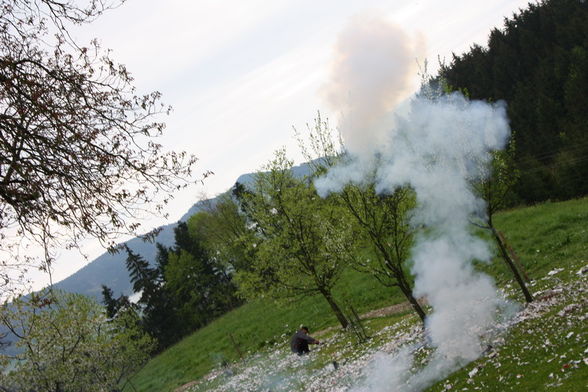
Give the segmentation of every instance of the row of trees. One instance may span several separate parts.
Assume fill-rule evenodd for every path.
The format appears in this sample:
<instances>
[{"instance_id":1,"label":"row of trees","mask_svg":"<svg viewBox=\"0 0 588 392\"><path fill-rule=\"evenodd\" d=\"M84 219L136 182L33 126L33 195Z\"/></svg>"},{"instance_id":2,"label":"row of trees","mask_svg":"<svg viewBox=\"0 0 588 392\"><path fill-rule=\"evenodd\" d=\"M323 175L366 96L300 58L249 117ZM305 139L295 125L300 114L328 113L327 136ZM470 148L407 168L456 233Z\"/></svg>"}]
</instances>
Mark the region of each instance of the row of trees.
<instances>
[{"instance_id":1,"label":"row of trees","mask_svg":"<svg viewBox=\"0 0 588 392\"><path fill-rule=\"evenodd\" d=\"M265 167L265 171L257 174L251 186L237 184L234 191L238 204L246 218L256 243L256 256L250 259L253 264L246 270L236 270L236 280L242 293L249 298L269 294L279 297L310 293L322 294L344 329L349 324L332 294L334 287L344 268L352 268L375 277L384 286L398 288L421 320L425 322L426 312L412 292L412 278L409 272L409 252L417 230L427 230L410 225L411 211L415 206L416 198L411 188L398 188L390 193L376 193L375 180L368 180L362 185L348 184L343 189L324 198L319 197L313 185L313 179L322 174L329 168L347 159L344 149L325 121L319 115L306 138L299 137L300 146L310 168L310 173L302 178L293 176L292 162L287 159L283 150L278 151L275 158ZM512 162L513 146L509 150L495 153L491 167L487 167L488 179L472 183L472 187L486 202L487 210L484 216L472 218L472 230L481 227L490 231L502 258L508 265L528 302L534 300L526 286L524 276L501 234L493 224L493 215L507 204L517 175Z\"/></svg>"},{"instance_id":2,"label":"row of trees","mask_svg":"<svg viewBox=\"0 0 588 392\"><path fill-rule=\"evenodd\" d=\"M308 161L305 175L297 175L284 150L278 150L272 160L247 184L237 183L230 193L225 194L176 229L176 247L168 252L167 266L154 268L169 271L174 262L181 267L178 281L165 281L172 276L164 271L157 288L174 287L175 293L186 293L182 297L185 311L166 305L166 309L176 313L166 317L169 325L175 317L187 321L192 317L218 316L205 306L207 298L216 298L221 312L230 309L235 302L225 303L213 294L217 288L228 282L241 298L249 300L264 297L279 299L311 295L322 296L343 328L348 327L349 321L334 291L344 270L350 268L369 274L386 287L399 289L423 323L427 315L423 306L412 294L412 278L409 273L409 252L417 230L427 230L410 225L411 211L417 202L411 188L399 188L388 194L376 193L374 181L359 185L349 184L340 191L323 198L317 194L312 181L331 167L347 159L339 139L319 116L305 138L299 137L302 151ZM488 230L496 241L500 254L511 269L527 300L532 301L523 276L503 237L494 226L492 216L510 200L509 192L516 181L511 150L496 153L491 167L486 168L490 174L489 179L471 185L487 203L486 216L472 218L472 231L480 227ZM211 255L212 274L206 274L196 254ZM201 292L204 286L210 291L209 297L201 297L195 302L188 301L193 292ZM136 291L142 290L142 303L146 292L145 285L135 287ZM139 274L130 268L133 280L148 273ZM194 280L188 272L195 268L199 277ZM147 305L144 310L147 321L151 312ZM205 324L190 324L193 329ZM128 265L134 255L129 251Z\"/></svg>"}]
</instances>

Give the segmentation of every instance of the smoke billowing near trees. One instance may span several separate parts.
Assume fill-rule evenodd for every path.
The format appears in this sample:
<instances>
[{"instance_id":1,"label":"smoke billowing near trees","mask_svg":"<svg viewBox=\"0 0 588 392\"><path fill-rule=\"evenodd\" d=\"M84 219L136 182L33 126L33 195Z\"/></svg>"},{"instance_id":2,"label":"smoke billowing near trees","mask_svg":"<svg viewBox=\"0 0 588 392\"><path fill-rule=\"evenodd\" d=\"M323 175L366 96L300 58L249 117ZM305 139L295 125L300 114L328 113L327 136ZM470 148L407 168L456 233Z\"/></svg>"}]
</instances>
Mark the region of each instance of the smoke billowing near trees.
<instances>
[{"instance_id":1,"label":"smoke billowing near trees","mask_svg":"<svg viewBox=\"0 0 588 392\"><path fill-rule=\"evenodd\" d=\"M397 376L403 390L419 390L441 377L478 357L484 350L484 336L507 307L507 303L501 298L491 278L473 269L472 261L489 262L494 254L488 243L473 233L469 217L485 213L484 202L473 193L471 181L482 179L488 172L481 169L492 162L492 152L504 148L510 134L504 103L490 104L468 100L458 93L413 98L404 110L398 110L393 114L385 108L369 116L379 118L366 126L372 127L372 134L357 123L352 131L365 137L375 133L370 150L378 155L352 154L347 162L332 168L314 182L319 194L326 195L333 192L341 192L348 183L363 185L374 180L376 192L386 195L407 186L414 190L417 199L411 225L422 228L417 234L411 251L412 271L415 276L414 295L426 297L433 310L426 319L426 334L435 351L426 367L417 373L403 372ZM377 88L393 88L387 83L370 83L376 97L386 95ZM365 390L380 390L368 385ZM369 73L369 67L357 71ZM365 52L357 52L357 56L366 56ZM363 59L363 64L370 64L369 60ZM353 98L354 89L348 93Z\"/></svg>"}]
</instances>

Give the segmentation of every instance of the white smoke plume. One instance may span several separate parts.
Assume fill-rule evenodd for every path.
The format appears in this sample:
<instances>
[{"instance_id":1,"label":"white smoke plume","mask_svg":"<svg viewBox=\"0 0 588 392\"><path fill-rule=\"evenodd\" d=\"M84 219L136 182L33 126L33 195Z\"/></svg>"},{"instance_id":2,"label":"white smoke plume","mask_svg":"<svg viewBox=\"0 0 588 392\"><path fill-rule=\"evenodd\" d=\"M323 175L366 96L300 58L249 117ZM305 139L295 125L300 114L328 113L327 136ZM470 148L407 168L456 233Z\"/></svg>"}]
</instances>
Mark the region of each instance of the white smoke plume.
<instances>
[{"instance_id":1,"label":"white smoke plume","mask_svg":"<svg viewBox=\"0 0 588 392\"><path fill-rule=\"evenodd\" d=\"M418 37L412 38L397 26L375 15L356 16L339 35L331 65L331 77L322 90L328 104L340 114L339 127L347 149L356 155L369 155L373 147L372 143L384 143L386 129L382 127L381 118L410 94L417 67L417 58L421 57L424 50L423 40Z\"/></svg>"},{"instance_id":2,"label":"white smoke plume","mask_svg":"<svg viewBox=\"0 0 588 392\"><path fill-rule=\"evenodd\" d=\"M399 186L409 186L416 191L417 203L413 224L426 227L426 233L417 238L412 253L415 296L425 296L433 309L426 322L426 332L430 345L436 349L428 363L423 369L409 372L406 364L412 362L403 351L398 358L379 359L375 367L381 369L367 378L368 383L356 391L419 391L481 355L484 349L482 338L494 324L499 310L505 304L498 294L493 282L489 277L478 272L472 266L473 260L490 261L492 254L491 249L485 241L472 234L469 218L484 211L484 202L476 197L471 189L469 180L482 178L487 174L486 165L490 160L492 151L502 149L506 144L510 131L504 105L469 101L458 93L433 98L414 97L407 113L391 115L380 106L360 120L367 119L367 132L359 120L350 124L345 120L339 125L348 132L345 140L362 140L361 149L349 149L350 163L331 169L325 176L316 180L315 185L322 195L337 191L347 183L363 184L366 173L375 173L377 192L391 192ZM387 89L394 88L393 84L370 79L361 90L364 96L384 97ZM365 56L364 49L348 54L350 64L355 56ZM367 159L367 151L377 154L377 158ZM385 133L371 132L375 129L385 129ZM383 67L378 64L377 76ZM394 64L403 63L397 59Z\"/></svg>"},{"instance_id":3,"label":"white smoke plume","mask_svg":"<svg viewBox=\"0 0 588 392\"><path fill-rule=\"evenodd\" d=\"M363 392L390 391L391 387L396 387L400 385L405 385L409 377L412 364L412 359L409 350L405 348L400 350L394 357L384 353L377 353L372 360L371 366L367 369L366 380L365 384L354 389L353 392Z\"/></svg>"}]
</instances>

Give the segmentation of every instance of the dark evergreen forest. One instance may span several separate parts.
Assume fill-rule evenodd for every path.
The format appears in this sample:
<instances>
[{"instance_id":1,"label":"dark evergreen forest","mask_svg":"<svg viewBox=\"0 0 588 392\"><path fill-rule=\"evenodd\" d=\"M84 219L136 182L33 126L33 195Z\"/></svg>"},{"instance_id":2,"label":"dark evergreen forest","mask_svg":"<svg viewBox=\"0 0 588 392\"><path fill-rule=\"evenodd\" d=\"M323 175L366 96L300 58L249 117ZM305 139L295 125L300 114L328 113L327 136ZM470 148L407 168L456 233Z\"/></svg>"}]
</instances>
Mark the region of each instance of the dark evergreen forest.
<instances>
[{"instance_id":1,"label":"dark evergreen forest","mask_svg":"<svg viewBox=\"0 0 588 392\"><path fill-rule=\"evenodd\" d=\"M495 29L490 32L487 46L473 45L469 51L459 56L455 55L449 64L443 64L439 76L453 89L459 89L471 98L491 101L506 100L515 142L515 158L520 177L515 187L517 202L532 203L550 199L561 200L588 194L588 76L588 2L584 0L546 0L532 4L506 20L502 29Z\"/></svg>"}]
</instances>

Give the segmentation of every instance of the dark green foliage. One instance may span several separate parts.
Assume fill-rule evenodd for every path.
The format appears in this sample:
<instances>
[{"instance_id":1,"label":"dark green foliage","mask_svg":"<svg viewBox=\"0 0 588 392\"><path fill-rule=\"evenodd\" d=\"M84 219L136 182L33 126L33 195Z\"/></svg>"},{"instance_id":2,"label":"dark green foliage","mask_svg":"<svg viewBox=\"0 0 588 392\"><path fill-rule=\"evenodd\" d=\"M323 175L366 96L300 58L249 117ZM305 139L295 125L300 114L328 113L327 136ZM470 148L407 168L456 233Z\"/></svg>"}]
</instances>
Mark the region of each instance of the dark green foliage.
<instances>
[{"instance_id":1,"label":"dark green foliage","mask_svg":"<svg viewBox=\"0 0 588 392\"><path fill-rule=\"evenodd\" d=\"M241 303L235 296L236 288L233 283L231 277L226 271L209 253L196 233L191 232L186 223L180 222L175 230L176 244L173 250L169 252L169 260L165 269L164 280L166 284L166 288L175 301L177 315L182 321L182 325L177 327L185 334L203 326Z\"/></svg>"},{"instance_id":2,"label":"dark green foliage","mask_svg":"<svg viewBox=\"0 0 588 392\"><path fill-rule=\"evenodd\" d=\"M129 272L130 278L134 292L143 292L142 296L146 298L150 296L153 292L157 290L156 284L157 270L150 267L149 263L141 256L133 251L125 245L124 248L127 254L126 265Z\"/></svg>"},{"instance_id":3,"label":"dark green foliage","mask_svg":"<svg viewBox=\"0 0 588 392\"><path fill-rule=\"evenodd\" d=\"M187 334L203 326L241 303L234 294L236 289L225 269L210 257L201 240L190 231L186 223L180 222L174 230L175 238L175 246L171 249L157 243L156 267L151 267L147 261L127 247L124 248L127 254L126 264L134 291L141 294L138 302L142 316L141 323L146 332L157 339L160 350L169 346ZM109 317L113 317L122 308L137 311L136 307L130 303L127 297L114 298L112 290L103 285L103 296Z\"/></svg>"},{"instance_id":4,"label":"dark green foliage","mask_svg":"<svg viewBox=\"0 0 588 392\"><path fill-rule=\"evenodd\" d=\"M159 275L163 275L164 272L169 260L169 249L160 243L156 243L156 254L155 263L157 267Z\"/></svg>"},{"instance_id":5,"label":"dark green foliage","mask_svg":"<svg viewBox=\"0 0 588 392\"><path fill-rule=\"evenodd\" d=\"M116 314L116 300L113 296L113 292L110 288L105 285L102 285L103 304L104 304L106 308L106 312L108 317L111 318Z\"/></svg>"},{"instance_id":6,"label":"dark green foliage","mask_svg":"<svg viewBox=\"0 0 588 392\"><path fill-rule=\"evenodd\" d=\"M529 4L528 8L506 20L503 30L495 29L490 34L487 48L475 45L465 54L453 57L451 64L442 66L440 77L453 88L467 92L471 99L480 99L493 101L506 100L517 149L516 163L520 171L520 178L515 188L519 199L526 202L534 202L549 199L563 199L585 195L588 191L588 143L584 140L588 129L588 39L588 2L576 0L546 0L536 4Z\"/></svg>"},{"instance_id":7,"label":"dark green foliage","mask_svg":"<svg viewBox=\"0 0 588 392\"><path fill-rule=\"evenodd\" d=\"M237 200L239 202L240 208L245 214L247 210L247 195L251 195L251 191L249 191L245 185L239 182L236 182L233 188L232 193L233 195Z\"/></svg>"},{"instance_id":8,"label":"dark green foliage","mask_svg":"<svg viewBox=\"0 0 588 392\"><path fill-rule=\"evenodd\" d=\"M105 285L102 285L103 304L105 305L107 317L111 319L115 317L121 310L130 310L134 312L138 310L136 306L129 300L128 296L122 295L121 294L118 298L114 298L112 289L111 289Z\"/></svg>"},{"instance_id":9,"label":"dark green foliage","mask_svg":"<svg viewBox=\"0 0 588 392\"><path fill-rule=\"evenodd\" d=\"M176 327L180 322L176 314L174 307L173 299L169 294L163 281L163 276L160 272L159 268L153 268L141 257L126 246L127 258L126 262L134 292L140 292L141 296L138 303L141 307L142 313L142 323L146 332L158 340L159 349L163 349L176 341L183 336Z\"/></svg>"},{"instance_id":10,"label":"dark green foliage","mask_svg":"<svg viewBox=\"0 0 588 392\"><path fill-rule=\"evenodd\" d=\"M202 246L210 253L219 267L229 271L250 270L256 255L256 243L260 241L256 236L255 231L251 228L245 215L246 210L242 210L240 206L230 192L217 196L214 203L210 203L206 208L191 217L188 221L189 231L202 242ZM242 190L240 203L247 203L242 194L250 191ZM239 182L232 190L239 190Z\"/></svg>"},{"instance_id":11,"label":"dark green foliage","mask_svg":"<svg viewBox=\"0 0 588 392\"><path fill-rule=\"evenodd\" d=\"M176 253L180 251L180 250L184 250L197 257L203 257L205 252L200 243L197 241L190 235L187 224L184 222L178 222L178 225L174 228L175 242L175 247L174 252Z\"/></svg>"}]
</instances>

